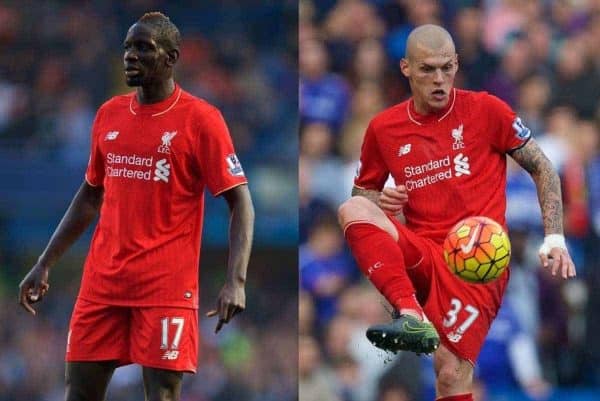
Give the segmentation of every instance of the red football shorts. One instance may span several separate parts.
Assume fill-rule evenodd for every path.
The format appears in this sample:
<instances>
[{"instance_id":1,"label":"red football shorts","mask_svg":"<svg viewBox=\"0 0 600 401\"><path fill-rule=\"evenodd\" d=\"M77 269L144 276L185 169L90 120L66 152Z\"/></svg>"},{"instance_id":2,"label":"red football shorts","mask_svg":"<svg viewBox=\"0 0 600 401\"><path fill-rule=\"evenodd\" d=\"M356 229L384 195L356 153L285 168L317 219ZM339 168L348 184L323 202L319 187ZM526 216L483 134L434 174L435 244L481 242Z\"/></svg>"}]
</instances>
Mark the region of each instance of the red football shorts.
<instances>
[{"instance_id":1,"label":"red football shorts","mask_svg":"<svg viewBox=\"0 0 600 401\"><path fill-rule=\"evenodd\" d=\"M78 298L73 311L69 327L66 356L66 362L117 360L122 365L133 363L148 367L195 373L198 359L198 319L197 310L193 309L166 307L131 307L100 304Z\"/></svg>"},{"instance_id":2,"label":"red football shorts","mask_svg":"<svg viewBox=\"0 0 600 401\"><path fill-rule=\"evenodd\" d=\"M501 277L487 284L472 284L460 279L450 271L444 259L442 246L429 239L419 236L392 217L390 219L396 227L399 233L398 243L404 254L408 274L414 286L417 298L422 306L426 315L436 328L444 345L457 356L474 364L482 347L488 331L498 311L509 276L508 269Z\"/></svg>"}]
</instances>

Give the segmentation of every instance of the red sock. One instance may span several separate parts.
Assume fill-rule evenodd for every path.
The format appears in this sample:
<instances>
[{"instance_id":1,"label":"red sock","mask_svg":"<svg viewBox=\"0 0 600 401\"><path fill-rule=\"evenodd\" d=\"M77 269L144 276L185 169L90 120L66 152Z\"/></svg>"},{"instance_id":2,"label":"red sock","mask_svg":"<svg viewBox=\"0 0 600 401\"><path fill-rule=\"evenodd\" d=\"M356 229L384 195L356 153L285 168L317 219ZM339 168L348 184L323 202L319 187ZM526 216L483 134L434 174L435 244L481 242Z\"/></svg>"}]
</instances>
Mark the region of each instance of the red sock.
<instances>
[{"instance_id":1,"label":"red sock","mask_svg":"<svg viewBox=\"0 0 600 401\"><path fill-rule=\"evenodd\" d=\"M393 306L399 309L412 309L423 316L422 309L415 297L415 290L407 274L402 250L392 236L374 224L362 222L356 222L346 226L345 233L346 239L354 257L363 273L385 297Z\"/></svg>"},{"instance_id":2,"label":"red sock","mask_svg":"<svg viewBox=\"0 0 600 401\"><path fill-rule=\"evenodd\" d=\"M447 397L437 398L436 401L473 401L472 393L466 393L468 394L464 394L449 396Z\"/></svg>"}]
</instances>

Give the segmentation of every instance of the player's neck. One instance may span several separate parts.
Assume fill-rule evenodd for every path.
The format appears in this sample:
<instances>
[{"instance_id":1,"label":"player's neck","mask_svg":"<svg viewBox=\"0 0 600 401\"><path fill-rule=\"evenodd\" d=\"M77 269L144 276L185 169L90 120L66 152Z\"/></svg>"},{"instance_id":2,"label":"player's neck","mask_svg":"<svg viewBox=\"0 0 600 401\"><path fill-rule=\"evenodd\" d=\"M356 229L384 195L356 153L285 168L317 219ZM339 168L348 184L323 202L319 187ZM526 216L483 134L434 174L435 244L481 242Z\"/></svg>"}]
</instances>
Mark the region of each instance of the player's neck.
<instances>
[{"instance_id":1,"label":"player's neck","mask_svg":"<svg viewBox=\"0 0 600 401\"><path fill-rule=\"evenodd\" d=\"M170 79L163 81L158 82L148 85L141 86L137 88L137 99L138 103L143 104L150 104L159 102L164 100L168 98L173 93L175 89L175 85L174 81L171 77Z\"/></svg>"},{"instance_id":2,"label":"player's neck","mask_svg":"<svg viewBox=\"0 0 600 401\"><path fill-rule=\"evenodd\" d=\"M450 98L442 108L436 109L430 107L425 101L421 101L413 97L413 107L416 113L417 113L421 116L427 116L440 113L445 110L450 102Z\"/></svg>"},{"instance_id":3,"label":"player's neck","mask_svg":"<svg viewBox=\"0 0 600 401\"><path fill-rule=\"evenodd\" d=\"M409 114L412 114L414 118L422 120L427 120L438 117L447 113L451 108L454 103L455 98L456 94L456 89L452 88L446 102L443 107L437 108L433 108L425 101L414 96L411 99L408 106Z\"/></svg>"}]
</instances>

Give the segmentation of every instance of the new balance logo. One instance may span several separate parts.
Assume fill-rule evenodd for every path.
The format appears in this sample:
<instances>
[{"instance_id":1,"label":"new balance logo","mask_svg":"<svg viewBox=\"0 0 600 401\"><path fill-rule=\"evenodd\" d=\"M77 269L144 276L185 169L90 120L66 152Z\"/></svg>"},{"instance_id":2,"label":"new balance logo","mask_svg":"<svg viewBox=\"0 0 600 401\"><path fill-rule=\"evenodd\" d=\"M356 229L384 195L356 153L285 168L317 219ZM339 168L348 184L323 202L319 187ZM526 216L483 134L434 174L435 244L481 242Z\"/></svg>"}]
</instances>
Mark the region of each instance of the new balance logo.
<instances>
[{"instance_id":1,"label":"new balance logo","mask_svg":"<svg viewBox=\"0 0 600 401\"><path fill-rule=\"evenodd\" d=\"M470 169L469 158L461 153L459 153L459 154L455 156L453 160L454 164L455 176L458 177L464 175L469 175L471 174Z\"/></svg>"},{"instance_id":2,"label":"new balance logo","mask_svg":"<svg viewBox=\"0 0 600 401\"><path fill-rule=\"evenodd\" d=\"M167 182L169 181L170 169L170 164L167 163L167 159L161 159L156 162L156 168L154 172L154 181L162 181Z\"/></svg>"},{"instance_id":3,"label":"new balance logo","mask_svg":"<svg viewBox=\"0 0 600 401\"><path fill-rule=\"evenodd\" d=\"M462 339L463 335L463 334L456 332L452 332L448 334L447 333L447 337L450 342L457 343Z\"/></svg>"},{"instance_id":4,"label":"new balance logo","mask_svg":"<svg viewBox=\"0 0 600 401\"><path fill-rule=\"evenodd\" d=\"M162 356L161 359L174 360L178 358L179 351L175 350L170 350L172 351L167 350Z\"/></svg>"},{"instance_id":5,"label":"new balance logo","mask_svg":"<svg viewBox=\"0 0 600 401\"><path fill-rule=\"evenodd\" d=\"M408 154L411 150L411 144L407 144L399 147L398 155L399 157Z\"/></svg>"},{"instance_id":6,"label":"new balance logo","mask_svg":"<svg viewBox=\"0 0 600 401\"><path fill-rule=\"evenodd\" d=\"M105 136L105 141L114 140L116 139L119 134L119 132L117 131L109 131Z\"/></svg>"}]
</instances>

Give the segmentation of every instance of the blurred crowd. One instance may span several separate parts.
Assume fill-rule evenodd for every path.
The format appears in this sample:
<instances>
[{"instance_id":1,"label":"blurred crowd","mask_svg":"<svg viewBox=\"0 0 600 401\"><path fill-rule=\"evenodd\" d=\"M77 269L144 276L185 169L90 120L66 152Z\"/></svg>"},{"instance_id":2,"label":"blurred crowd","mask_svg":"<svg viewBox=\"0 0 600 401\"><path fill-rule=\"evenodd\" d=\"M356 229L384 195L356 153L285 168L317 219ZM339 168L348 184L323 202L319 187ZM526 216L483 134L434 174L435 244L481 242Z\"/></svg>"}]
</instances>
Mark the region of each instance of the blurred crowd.
<instances>
[{"instance_id":1,"label":"blurred crowd","mask_svg":"<svg viewBox=\"0 0 600 401\"><path fill-rule=\"evenodd\" d=\"M172 19L182 33L181 57L175 71L176 81L186 90L218 107L225 117L250 184L257 215L256 247L249 270L248 310L215 337L213 320L202 320L201 364L197 375L184 378L184 400L204 401L223 400L293 400L296 396L296 299L288 294L296 292L297 198L297 1L171 1L161 0L101 1L50 0L4 0L0 2L0 187L0 321L0 401L25 400L61 401L64 395L63 361L68 320L78 289L82 263L89 241L89 232L51 273L50 281L52 289L36 318L26 315L16 302L18 283L38 256L82 180L89 154L90 130L97 107L112 96L132 91L124 84L122 43L129 27L147 11L162 11ZM226 256L213 250L227 244L228 213L225 201L207 196L202 279L203 314L211 307L224 279ZM109 391L110 400L142 399L139 367L118 368Z\"/></svg>"},{"instance_id":2,"label":"blurred crowd","mask_svg":"<svg viewBox=\"0 0 600 401\"><path fill-rule=\"evenodd\" d=\"M363 333L369 324L389 320L382 297L360 276L336 223L336 207L350 195L364 133L370 119L378 112L410 97L408 83L402 76L397 62L404 56L406 37L414 27L427 23L441 24L453 34L459 57L459 69L455 83L458 88L488 91L510 104L533 133L561 175L565 214L565 233L578 270L577 279L565 282L552 277L541 268L536 254L543 236L535 186L529 175L514 163L509 164L507 218L513 249L510 284L501 310L491 330L477 365L474 393L477 400L580 400L596 398L600 383L600 348L595 340L600 324L594 316L600 306L600 239L600 46L600 2L592 0L461 0L300 0L299 7L300 122L299 191L300 213L300 398L304 401L414 401L433 398L432 360L401 354L395 357L383 354L367 342Z\"/></svg>"}]
</instances>

